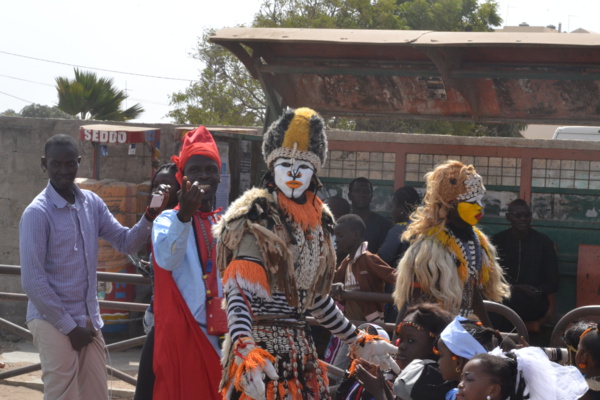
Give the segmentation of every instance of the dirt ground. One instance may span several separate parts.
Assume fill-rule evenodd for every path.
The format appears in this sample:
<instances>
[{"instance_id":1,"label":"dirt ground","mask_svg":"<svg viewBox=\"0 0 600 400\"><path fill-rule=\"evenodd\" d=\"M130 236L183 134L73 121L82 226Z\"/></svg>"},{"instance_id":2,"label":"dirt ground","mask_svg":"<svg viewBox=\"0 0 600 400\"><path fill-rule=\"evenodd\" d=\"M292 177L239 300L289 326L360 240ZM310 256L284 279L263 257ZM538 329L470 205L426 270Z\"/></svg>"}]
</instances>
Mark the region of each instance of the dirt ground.
<instances>
[{"instance_id":1,"label":"dirt ground","mask_svg":"<svg viewBox=\"0 0 600 400\"><path fill-rule=\"evenodd\" d=\"M0 381L0 399L5 400L43 400L43 393L41 387L41 372L37 371L31 373L11 378L7 382L6 380ZM119 380L110 380L108 389L113 391L110 398L116 400L129 400L133 399L133 392L135 388L127 383ZM0 372L28 365L27 363L11 363L3 369L0 369Z\"/></svg>"},{"instance_id":2,"label":"dirt ground","mask_svg":"<svg viewBox=\"0 0 600 400\"><path fill-rule=\"evenodd\" d=\"M43 400L43 394L41 380L41 370L10 378L7 380L0 380L0 399L5 400ZM116 379L112 380L109 376L109 391L111 391L111 399L118 400L132 400L135 387L125 382ZM13 351L19 346L15 343L0 339L0 361L2 359L1 354ZM25 362L8 362L4 360L2 361L6 364L4 368L0 368L0 373L32 364ZM122 371L133 376L137 375L137 368L132 367L131 369L122 369Z\"/></svg>"}]
</instances>

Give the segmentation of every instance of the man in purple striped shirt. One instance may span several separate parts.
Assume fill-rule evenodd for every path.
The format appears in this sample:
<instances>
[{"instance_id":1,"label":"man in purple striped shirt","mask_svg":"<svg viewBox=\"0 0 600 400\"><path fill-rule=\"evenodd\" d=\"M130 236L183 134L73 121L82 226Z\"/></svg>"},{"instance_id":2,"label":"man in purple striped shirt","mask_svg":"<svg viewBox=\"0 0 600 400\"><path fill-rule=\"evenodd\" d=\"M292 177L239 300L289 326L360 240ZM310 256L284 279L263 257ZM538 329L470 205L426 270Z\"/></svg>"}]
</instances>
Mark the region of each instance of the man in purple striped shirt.
<instances>
[{"instance_id":1,"label":"man in purple striped shirt","mask_svg":"<svg viewBox=\"0 0 600 400\"><path fill-rule=\"evenodd\" d=\"M168 195L159 209L148 209L146 215L132 228L123 227L112 215L102 200L92 192L80 189L74 182L80 162L77 143L71 136L60 134L52 137L45 143L45 155L41 161L42 169L48 173L49 183L24 211L20 224L20 254L22 270L22 287L29 298L26 321L41 359L44 387L44 399L108 399L107 380L105 364L105 343L100 330L103 325L97 299L97 280L96 273L98 250L98 238L102 238L122 253L135 253L149 240L154 217L164 208Z\"/></svg>"}]
</instances>

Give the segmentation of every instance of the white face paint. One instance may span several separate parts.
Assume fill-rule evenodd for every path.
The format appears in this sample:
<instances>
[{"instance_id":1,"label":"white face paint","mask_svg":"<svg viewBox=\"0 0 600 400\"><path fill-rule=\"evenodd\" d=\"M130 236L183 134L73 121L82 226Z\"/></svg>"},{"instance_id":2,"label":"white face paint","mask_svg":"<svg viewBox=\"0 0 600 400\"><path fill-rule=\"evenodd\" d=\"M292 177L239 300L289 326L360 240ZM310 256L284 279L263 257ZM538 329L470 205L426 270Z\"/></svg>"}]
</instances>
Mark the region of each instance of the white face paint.
<instances>
[{"instance_id":1,"label":"white face paint","mask_svg":"<svg viewBox=\"0 0 600 400\"><path fill-rule=\"evenodd\" d=\"M296 199L302 196L309 186L314 172L314 166L308 161L286 158L277 158L274 163L273 170L276 185L286 197Z\"/></svg>"}]
</instances>

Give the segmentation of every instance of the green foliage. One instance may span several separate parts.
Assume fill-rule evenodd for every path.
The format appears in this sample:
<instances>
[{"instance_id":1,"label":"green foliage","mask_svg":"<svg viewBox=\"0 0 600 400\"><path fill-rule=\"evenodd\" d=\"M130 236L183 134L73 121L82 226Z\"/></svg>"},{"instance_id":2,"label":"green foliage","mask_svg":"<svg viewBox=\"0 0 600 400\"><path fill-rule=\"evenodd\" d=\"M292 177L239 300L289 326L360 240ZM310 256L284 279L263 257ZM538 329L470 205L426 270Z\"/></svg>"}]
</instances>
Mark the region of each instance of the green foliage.
<instances>
[{"instance_id":1,"label":"green foliage","mask_svg":"<svg viewBox=\"0 0 600 400\"><path fill-rule=\"evenodd\" d=\"M477 0L264 0L253 22L253 27L312 28L436 30L441 31L489 31L502 22L497 10L497 3L493 0L487 0L479 4ZM192 56L205 64L198 82L194 82L185 90L171 95L171 105L175 107L168 115L178 123L217 125L264 125L266 99L258 81L252 78L239 60L229 51L208 41L211 32L206 32L199 41L197 52ZM356 120L345 118L333 118L326 122L332 128L352 130L446 134L450 135L493 136L520 136L519 128L524 129L525 125L493 124L478 124L474 122L454 122L434 120Z\"/></svg>"},{"instance_id":2,"label":"green foliage","mask_svg":"<svg viewBox=\"0 0 600 400\"><path fill-rule=\"evenodd\" d=\"M265 0L253 23L253 27L310 28L366 29L407 29L407 26L402 24L397 12L397 6L395 0L381 0L377 1L365 0Z\"/></svg>"},{"instance_id":3,"label":"green foliage","mask_svg":"<svg viewBox=\"0 0 600 400\"><path fill-rule=\"evenodd\" d=\"M141 105L137 104L124 110L121 109L121 106L128 96L125 92L114 87L113 79L107 78L98 78L96 74L91 72L83 72L76 68L75 71L75 79L71 80L65 77L60 77L56 78L58 97L58 108L68 114L84 119L119 121L125 121L130 119L134 119L141 114L144 110Z\"/></svg>"},{"instance_id":4,"label":"green foliage","mask_svg":"<svg viewBox=\"0 0 600 400\"><path fill-rule=\"evenodd\" d=\"M479 5L477 0L400 0L398 8L401 20L409 29L416 30L457 31L491 31L493 26L498 26L502 21L497 12L497 2L489 0Z\"/></svg>"},{"instance_id":5,"label":"green foliage","mask_svg":"<svg viewBox=\"0 0 600 400\"><path fill-rule=\"evenodd\" d=\"M32 103L32 104L26 106L19 112L15 112L14 110L10 109L0 114L0 115L5 116L30 117L28 118L46 118L69 119L75 119L75 117L62 111L58 107L54 106L49 106Z\"/></svg>"},{"instance_id":6,"label":"green foliage","mask_svg":"<svg viewBox=\"0 0 600 400\"><path fill-rule=\"evenodd\" d=\"M185 90L171 95L170 104L176 108L166 115L175 119L175 123L186 124L227 125L254 126L262 123L266 107L265 97L258 81L252 79L246 68L238 60L233 54L224 48L210 43L207 38L214 31L206 31L203 36L198 42L198 51L192 56L204 63L205 67L201 74L199 81L193 83Z\"/></svg>"},{"instance_id":7,"label":"green foliage","mask_svg":"<svg viewBox=\"0 0 600 400\"><path fill-rule=\"evenodd\" d=\"M15 117L20 117L21 115L17 112L12 109L7 109L1 113L0 112L0 116Z\"/></svg>"},{"instance_id":8,"label":"green foliage","mask_svg":"<svg viewBox=\"0 0 600 400\"><path fill-rule=\"evenodd\" d=\"M44 105L36 104L35 103L24 107L20 112L20 115L24 117L39 118L50 118L71 119L75 119L74 116L66 113L55 106L52 107Z\"/></svg>"}]
</instances>

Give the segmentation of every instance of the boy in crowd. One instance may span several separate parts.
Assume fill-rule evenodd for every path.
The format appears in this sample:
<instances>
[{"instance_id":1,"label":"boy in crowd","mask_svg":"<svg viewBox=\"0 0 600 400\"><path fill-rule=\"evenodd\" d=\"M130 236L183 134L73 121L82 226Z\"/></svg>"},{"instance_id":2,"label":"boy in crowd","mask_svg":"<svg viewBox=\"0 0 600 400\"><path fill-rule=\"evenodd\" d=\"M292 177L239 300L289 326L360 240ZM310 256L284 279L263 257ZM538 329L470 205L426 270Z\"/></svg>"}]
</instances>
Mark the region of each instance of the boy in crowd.
<instances>
[{"instance_id":1,"label":"boy in crowd","mask_svg":"<svg viewBox=\"0 0 600 400\"><path fill-rule=\"evenodd\" d=\"M348 254L337 269L334 278L334 283L342 283L346 291L358 290L366 292L378 292L383 293L385 283L394 284L396 279L396 271L376 255L367 250L368 242L362 240L366 228L362 219L357 214L346 214L339 219L334 230L335 238L338 251ZM370 323L383 324L383 305L375 302L366 302L347 299L344 303L344 315L350 320L365 320ZM344 369L348 367L347 346L343 344L333 364Z\"/></svg>"}]
</instances>

